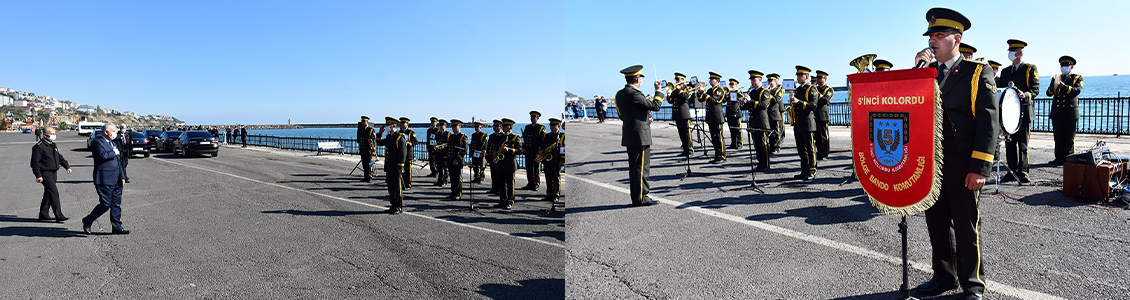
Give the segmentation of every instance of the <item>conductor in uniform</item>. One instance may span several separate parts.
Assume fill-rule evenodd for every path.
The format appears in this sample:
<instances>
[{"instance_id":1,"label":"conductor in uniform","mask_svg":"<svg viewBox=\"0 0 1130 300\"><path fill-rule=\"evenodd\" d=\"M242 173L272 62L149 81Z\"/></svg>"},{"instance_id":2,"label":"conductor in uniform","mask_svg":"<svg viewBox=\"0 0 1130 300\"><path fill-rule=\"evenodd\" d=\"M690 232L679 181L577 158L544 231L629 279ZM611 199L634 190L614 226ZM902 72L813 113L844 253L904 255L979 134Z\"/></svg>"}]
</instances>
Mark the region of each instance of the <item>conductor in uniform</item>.
<instances>
[{"instance_id":1,"label":"conductor in uniform","mask_svg":"<svg viewBox=\"0 0 1130 300\"><path fill-rule=\"evenodd\" d=\"M738 90L738 84L740 83L737 79L731 78L728 80L730 93L727 93L727 98L725 110L725 115L728 128L731 136L731 140L730 145L726 148L733 149L740 149L742 146L742 134L741 129L742 107L741 109L743 91Z\"/></svg>"},{"instance_id":2,"label":"conductor in uniform","mask_svg":"<svg viewBox=\"0 0 1130 300\"><path fill-rule=\"evenodd\" d=\"M371 163L376 153L376 149L374 141L374 129L369 124L369 117L363 115L360 122L358 122L357 135L358 150L361 157L361 165L363 166L364 178L362 181L367 183L371 183L373 178L373 173Z\"/></svg>"},{"instance_id":3,"label":"conductor in uniform","mask_svg":"<svg viewBox=\"0 0 1130 300\"><path fill-rule=\"evenodd\" d=\"M1083 86L1083 79L1081 75L1071 73L1076 62L1073 57L1065 55L1059 58L1061 69L1061 74L1053 78L1046 92L1047 95L1053 97L1053 103L1049 116L1052 120L1054 141L1055 143L1054 160L1048 163L1059 166L1064 163L1066 156L1074 152L1074 139L1079 117L1078 104L1078 97Z\"/></svg>"},{"instance_id":4,"label":"conductor in uniform","mask_svg":"<svg viewBox=\"0 0 1130 300\"><path fill-rule=\"evenodd\" d=\"M407 153L409 150L405 136L401 133L397 131L398 119L386 116L384 124L376 135L375 142L385 146L385 162L384 166L386 174L386 181L390 202L390 207L386 212L390 214L399 214L403 212L403 199L402 180L400 174L407 172L410 165L407 160ZM386 135L383 135L387 128L390 132Z\"/></svg>"},{"instance_id":5,"label":"conductor in uniform","mask_svg":"<svg viewBox=\"0 0 1130 300\"><path fill-rule=\"evenodd\" d=\"M725 89L719 85L721 76L714 72L709 72L709 88L699 87L700 94L699 100L706 103L706 120L710 134L711 143L715 152L714 159L709 162L713 164L720 163L725 161L725 155L722 144L722 125L724 121L723 108L723 102L725 102Z\"/></svg>"},{"instance_id":6,"label":"conductor in uniform","mask_svg":"<svg viewBox=\"0 0 1130 300\"><path fill-rule=\"evenodd\" d=\"M829 127L830 119L829 108L830 102L833 96L833 88L827 84L827 78L829 74L821 70L816 70L816 80L817 84L816 89L818 94L816 119L817 121L817 128L815 136L816 154L816 158L819 162L823 160L830 154L830 144Z\"/></svg>"},{"instance_id":7,"label":"conductor in uniform","mask_svg":"<svg viewBox=\"0 0 1130 300\"><path fill-rule=\"evenodd\" d=\"M979 191L984 185L993 161L993 152L997 145L998 127L998 99L995 82L986 62L963 59L957 52L964 32L970 28L969 20L956 11L943 8L932 8L927 13L928 30L924 33L933 52L926 50L919 51L914 61L935 61L928 66L938 70L937 82L940 89L943 109L942 143L943 151L941 191L935 204L924 212L932 250L933 278L915 289L921 295L937 295L961 286L964 291L963 300L981 300L985 289L983 274L981 250L982 241L979 236L980 217L978 207Z\"/></svg>"},{"instance_id":8,"label":"conductor in uniform","mask_svg":"<svg viewBox=\"0 0 1130 300\"><path fill-rule=\"evenodd\" d=\"M674 73L676 84L676 88L670 92L670 95L667 100L672 106L672 117L676 124L681 144L682 152L678 155L689 157L693 152L690 135L690 122L692 117L689 102L693 100L690 88L686 86L678 87L679 85L684 83L686 79L684 74L676 72Z\"/></svg>"},{"instance_id":9,"label":"conductor in uniform","mask_svg":"<svg viewBox=\"0 0 1130 300\"><path fill-rule=\"evenodd\" d=\"M401 117L397 120L399 121L400 131L406 139L406 154L407 158L406 163L407 167L403 173L401 174L403 190L408 190L412 188L412 181L411 162L415 160L414 150L413 152L414 146L419 142L413 129L409 129L410 119L406 117Z\"/></svg>"},{"instance_id":10,"label":"conductor in uniform","mask_svg":"<svg viewBox=\"0 0 1130 300\"><path fill-rule=\"evenodd\" d=\"M530 111L530 123L524 127L522 134L522 138L524 158L527 180L527 185L520 189L535 191L539 188L541 179L540 173L541 171L540 164L535 161L538 149L546 133L546 127L538 123L541 113L537 111Z\"/></svg>"},{"instance_id":11,"label":"conductor in uniform","mask_svg":"<svg viewBox=\"0 0 1130 300\"><path fill-rule=\"evenodd\" d=\"M1023 62L1024 49L1028 43L1011 38L1008 42L1008 56L1013 64L1001 71L1000 87L1006 87L1013 84L1018 91L1021 107L1019 128L1015 133L1005 135L1009 138L1005 142L1007 165L1015 173L1017 178L1005 177L1009 180L1015 179L1023 183L1031 182L1028 174L1029 166L1028 144L1029 140L1031 119L1034 114L1034 108L1031 100L1034 96L1039 94L1039 79L1036 66L1029 63Z\"/></svg>"},{"instance_id":12,"label":"conductor in uniform","mask_svg":"<svg viewBox=\"0 0 1130 300\"><path fill-rule=\"evenodd\" d=\"M633 65L620 71L625 77L626 84L615 96L616 105L619 112L619 117L622 121L622 143L627 149L629 168L630 192L632 204L636 206L648 206L658 204L658 201L653 200L648 197L649 189L648 179L650 170L649 169L650 147L652 143L650 125L648 121L648 115L650 111L659 111L664 95L660 90L659 81L654 83L655 94L654 98L648 98L639 88L643 80L642 65ZM716 74L712 73L712 84L717 84ZM721 151L720 144L715 144L716 151Z\"/></svg>"},{"instance_id":13,"label":"conductor in uniform","mask_svg":"<svg viewBox=\"0 0 1130 300\"><path fill-rule=\"evenodd\" d=\"M811 180L815 178L816 166L816 159L814 133L817 129L816 124L815 113L819 96L818 89L809 83L811 69L797 64L796 69L797 83L801 83L795 90L790 103L795 117L793 125L794 136L801 164L801 173L793 177L794 179Z\"/></svg>"},{"instance_id":14,"label":"conductor in uniform","mask_svg":"<svg viewBox=\"0 0 1130 300\"><path fill-rule=\"evenodd\" d=\"M770 121L770 129L774 132L768 138L770 153L774 153L780 151L780 144L784 136L784 119L783 114L785 111L785 107L782 101L784 90L780 83L780 75L776 73L771 73L765 76L768 81L768 92L770 96L770 102L767 114Z\"/></svg>"},{"instance_id":15,"label":"conductor in uniform","mask_svg":"<svg viewBox=\"0 0 1130 300\"><path fill-rule=\"evenodd\" d=\"M749 134L753 137L751 142L756 152L756 157L757 165L754 171L765 171L769 169L769 146L766 138L768 129L770 131L769 109L772 98L768 89L762 86L762 79L763 73L756 70L749 70L750 81L751 87L747 93L750 99L745 102L744 106L749 112L748 126L751 130Z\"/></svg>"}]
</instances>

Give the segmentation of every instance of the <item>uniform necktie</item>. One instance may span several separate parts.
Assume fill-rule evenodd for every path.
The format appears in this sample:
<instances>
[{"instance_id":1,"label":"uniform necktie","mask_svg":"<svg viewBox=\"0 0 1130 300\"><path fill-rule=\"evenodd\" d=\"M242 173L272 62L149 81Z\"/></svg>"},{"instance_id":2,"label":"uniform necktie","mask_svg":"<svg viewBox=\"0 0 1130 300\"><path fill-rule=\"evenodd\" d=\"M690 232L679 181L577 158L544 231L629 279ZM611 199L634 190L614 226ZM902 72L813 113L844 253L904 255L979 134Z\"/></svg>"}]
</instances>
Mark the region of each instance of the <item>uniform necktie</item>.
<instances>
[{"instance_id":1,"label":"uniform necktie","mask_svg":"<svg viewBox=\"0 0 1130 300\"><path fill-rule=\"evenodd\" d=\"M940 82L944 77L944 72L946 68L945 64L941 63L937 66L937 75L936 80Z\"/></svg>"}]
</instances>

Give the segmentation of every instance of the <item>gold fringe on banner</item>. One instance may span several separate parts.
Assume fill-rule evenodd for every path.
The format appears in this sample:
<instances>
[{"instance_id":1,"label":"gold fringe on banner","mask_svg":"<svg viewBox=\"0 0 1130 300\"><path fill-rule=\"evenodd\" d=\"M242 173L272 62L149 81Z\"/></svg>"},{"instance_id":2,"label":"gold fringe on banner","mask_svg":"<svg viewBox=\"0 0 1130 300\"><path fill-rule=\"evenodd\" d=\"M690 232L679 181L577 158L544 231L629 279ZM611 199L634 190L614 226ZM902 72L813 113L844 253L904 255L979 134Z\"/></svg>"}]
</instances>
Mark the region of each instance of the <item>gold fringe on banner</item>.
<instances>
[{"instance_id":1,"label":"gold fringe on banner","mask_svg":"<svg viewBox=\"0 0 1130 300\"><path fill-rule=\"evenodd\" d=\"M868 194L868 198L871 204L883 213L887 215L897 215L908 216L923 212L934 205L939 197L941 191L943 151L942 138L943 116L944 112L941 107L940 88L935 80L934 89L934 131L934 150L933 179L930 184L931 184L930 192L922 199L909 206L899 207L890 206L882 203L876 200Z\"/></svg>"}]
</instances>

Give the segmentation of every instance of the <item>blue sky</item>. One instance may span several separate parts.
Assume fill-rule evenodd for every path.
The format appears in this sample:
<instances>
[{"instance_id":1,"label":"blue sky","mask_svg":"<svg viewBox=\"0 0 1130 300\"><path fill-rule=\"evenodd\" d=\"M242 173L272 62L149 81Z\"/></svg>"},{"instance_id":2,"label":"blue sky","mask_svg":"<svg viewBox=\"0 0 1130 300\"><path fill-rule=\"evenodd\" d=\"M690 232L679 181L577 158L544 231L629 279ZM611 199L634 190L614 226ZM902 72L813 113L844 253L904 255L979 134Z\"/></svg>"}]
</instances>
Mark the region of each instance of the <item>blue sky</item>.
<instances>
[{"instance_id":1,"label":"blue sky","mask_svg":"<svg viewBox=\"0 0 1130 300\"><path fill-rule=\"evenodd\" d=\"M707 70L742 79L748 69L790 74L797 63L831 72L834 85L841 85L843 76L854 71L846 62L863 53L875 53L902 68L910 65L914 53L924 47L925 10L938 5L915 1L815 1L800 8L795 2L581 1L316 1L150 1L1 1L4 44L0 49L6 70L0 73L0 86L147 114L170 114L192 123L300 123L353 122L359 115L458 118L464 119L509 117L522 120L532 108L551 116L560 114L565 89L583 96L612 95L624 85L618 70L632 64L644 64L650 79L669 78L674 71L705 77ZM1130 7L1125 1L1018 1L1008 2L946 1L944 5L962 12L974 21L964 39L981 50L976 55L1004 62L1006 39L1017 38L1030 42L1026 60L1038 64L1045 75L1055 71L1056 57L1068 53L1079 59L1078 74L1130 73L1130 61L1115 54L1127 45L1116 22Z\"/></svg>"}]
</instances>

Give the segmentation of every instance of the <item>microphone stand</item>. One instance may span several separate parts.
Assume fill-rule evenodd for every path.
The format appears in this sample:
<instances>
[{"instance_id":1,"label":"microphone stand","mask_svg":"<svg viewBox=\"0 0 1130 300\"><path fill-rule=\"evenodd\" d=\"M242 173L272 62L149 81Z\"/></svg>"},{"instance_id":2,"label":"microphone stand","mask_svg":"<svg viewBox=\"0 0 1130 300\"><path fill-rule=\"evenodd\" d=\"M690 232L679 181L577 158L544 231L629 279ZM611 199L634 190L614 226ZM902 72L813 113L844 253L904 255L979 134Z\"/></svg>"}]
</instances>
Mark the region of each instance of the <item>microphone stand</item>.
<instances>
[{"instance_id":1,"label":"microphone stand","mask_svg":"<svg viewBox=\"0 0 1130 300\"><path fill-rule=\"evenodd\" d=\"M751 183L749 186L745 186L733 189L731 191L747 190L751 190L760 193L765 193L758 185L756 181L756 172L754 168L754 153L751 144L753 143L754 139L751 133L755 131L762 132L769 130L756 129L747 127L746 132L750 142L746 144L750 159L751 177Z\"/></svg>"}]
</instances>

